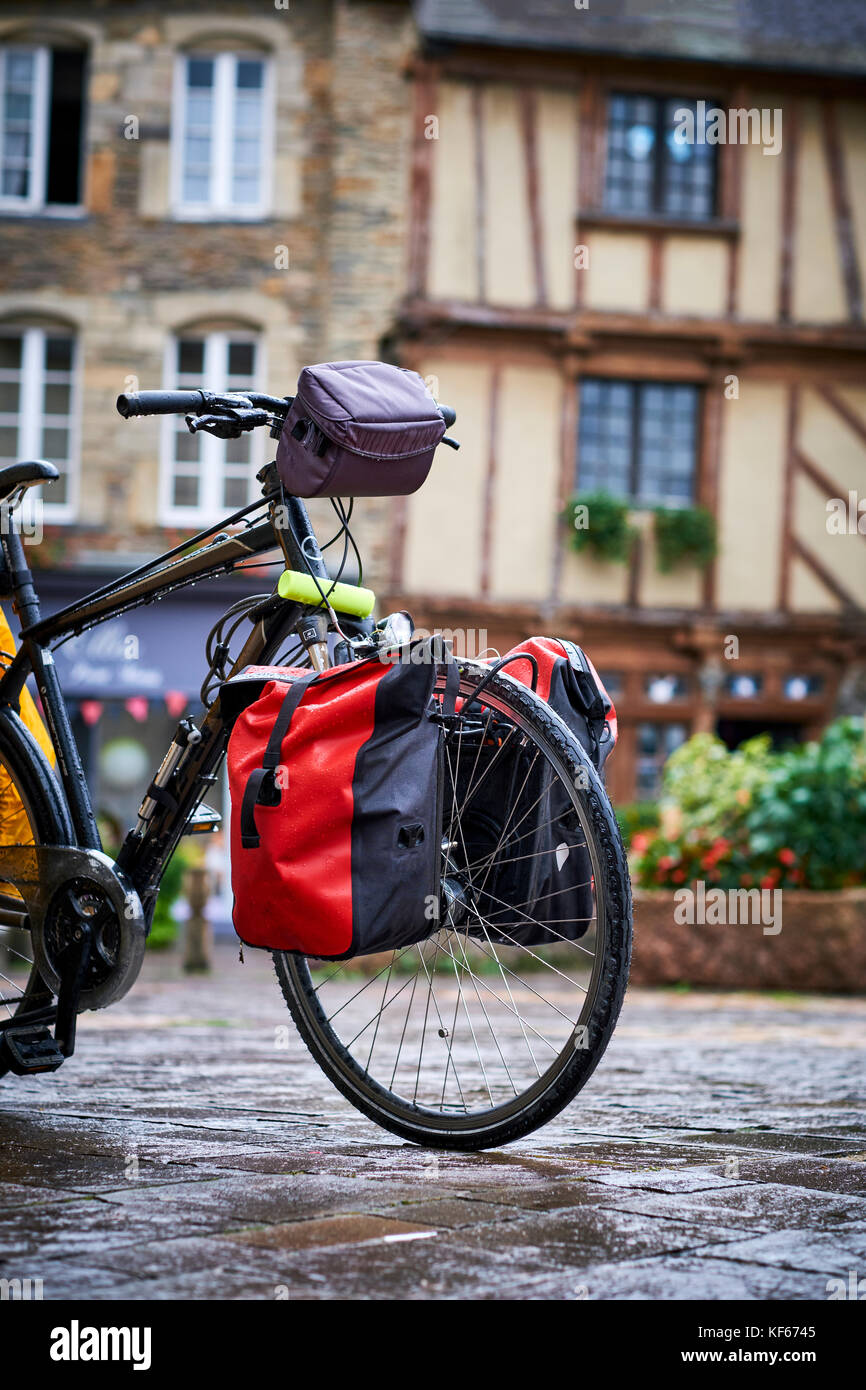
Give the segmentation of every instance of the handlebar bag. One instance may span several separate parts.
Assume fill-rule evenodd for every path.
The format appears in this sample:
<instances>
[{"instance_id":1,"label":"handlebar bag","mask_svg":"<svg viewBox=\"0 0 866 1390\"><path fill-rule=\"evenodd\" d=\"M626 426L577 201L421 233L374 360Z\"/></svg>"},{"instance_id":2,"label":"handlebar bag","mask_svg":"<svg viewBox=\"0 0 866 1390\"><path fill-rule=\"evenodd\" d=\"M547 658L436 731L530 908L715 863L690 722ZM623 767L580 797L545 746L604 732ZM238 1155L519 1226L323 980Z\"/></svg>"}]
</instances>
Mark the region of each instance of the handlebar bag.
<instances>
[{"instance_id":1,"label":"handlebar bag","mask_svg":"<svg viewBox=\"0 0 866 1390\"><path fill-rule=\"evenodd\" d=\"M231 727L227 755L231 810L230 842L234 924L239 937L249 945L323 958L338 959L405 947L426 938L436 926L440 885L442 794L442 705L432 697L440 648L428 641L410 660L384 663L375 657L315 673L288 667L251 667L221 688L221 705ZM453 705L459 678L455 662L448 660L444 705Z\"/></svg>"},{"instance_id":2,"label":"handlebar bag","mask_svg":"<svg viewBox=\"0 0 866 1390\"><path fill-rule=\"evenodd\" d=\"M417 373L384 362L351 361L311 365L302 370L294 400L282 428L276 455L277 471L288 493L300 497L394 496L412 494L423 484L430 469L435 451L447 428L432 397Z\"/></svg>"},{"instance_id":3,"label":"handlebar bag","mask_svg":"<svg viewBox=\"0 0 866 1390\"><path fill-rule=\"evenodd\" d=\"M537 947L578 940L588 929L594 917L592 867L582 827L570 797L546 760L531 746L524 745L518 728L505 717L480 715L475 729L463 735L464 742L475 737L477 759L468 746L458 768L455 796L463 808L460 819L462 838L454 853L468 864L492 862L492 869L473 892L483 926L468 924L470 934L499 944ZM533 664L519 654L534 657L538 670L536 693L564 720L600 773L617 739L616 711L592 663L578 646L566 641L535 637L508 651L503 673L529 686L534 678Z\"/></svg>"}]
</instances>

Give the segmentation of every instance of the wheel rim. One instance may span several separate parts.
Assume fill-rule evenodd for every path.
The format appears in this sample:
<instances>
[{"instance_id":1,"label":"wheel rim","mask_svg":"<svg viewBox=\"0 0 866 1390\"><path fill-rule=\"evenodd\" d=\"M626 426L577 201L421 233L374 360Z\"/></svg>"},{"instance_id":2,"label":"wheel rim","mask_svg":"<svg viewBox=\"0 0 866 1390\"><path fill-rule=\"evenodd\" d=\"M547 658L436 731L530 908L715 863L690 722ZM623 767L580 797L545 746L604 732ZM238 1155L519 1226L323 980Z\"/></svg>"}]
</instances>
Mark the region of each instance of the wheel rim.
<instances>
[{"instance_id":1,"label":"wheel rim","mask_svg":"<svg viewBox=\"0 0 866 1390\"><path fill-rule=\"evenodd\" d=\"M0 1021L13 1017L25 1003L32 1003L33 988L38 980L29 930L26 926L27 912L21 895L12 885L0 883ZM4 764L0 763L0 842L4 847L12 845L33 846L38 842L32 830L35 818L27 797ZM22 811L31 832L26 836L21 834Z\"/></svg>"},{"instance_id":2,"label":"wheel rim","mask_svg":"<svg viewBox=\"0 0 866 1390\"><path fill-rule=\"evenodd\" d=\"M553 745L536 743L532 722L490 688L483 697L487 711L506 716L520 734L533 734L535 757L544 757L548 772L567 793L579 822L592 869L592 919L585 938L539 948L502 943L510 934L474 906L461 924L449 923L421 944L362 962L315 962L289 955L278 956L278 969L325 1064L360 1101L423 1130L474 1131L500 1125L539 1101L574 1061L577 1050L592 1056L591 1018L605 952L607 918L603 877L587 811L566 762ZM454 798L447 836L449 846L462 815ZM521 804L518 800L510 814L513 822Z\"/></svg>"}]
</instances>

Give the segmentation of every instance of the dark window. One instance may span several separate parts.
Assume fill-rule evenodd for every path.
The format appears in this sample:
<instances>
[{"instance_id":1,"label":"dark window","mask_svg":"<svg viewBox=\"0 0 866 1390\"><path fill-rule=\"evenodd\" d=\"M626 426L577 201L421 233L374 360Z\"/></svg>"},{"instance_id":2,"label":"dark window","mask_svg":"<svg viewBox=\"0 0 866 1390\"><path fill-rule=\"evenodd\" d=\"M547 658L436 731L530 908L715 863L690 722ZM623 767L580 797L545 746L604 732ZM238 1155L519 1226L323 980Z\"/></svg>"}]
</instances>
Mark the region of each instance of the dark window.
<instances>
[{"instance_id":1,"label":"dark window","mask_svg":"<svg viewBox=\"0 0 866 1390\"><path fill-rule=\"evenodd\" d=\"M686 741L689 735L687 726L682 723L667 723L643 722L638 725L638 748L636 790L637 800L652 800L658 795L661 787L663 766L669 756Z\"/></svg>"},{"instance_id":2,"label":"dark window","mask_svg":"<svg viewBox=\"0 0 866 1390\"><path fill-rule=\"evenodd\" d=\"M45 206L75 206L80 203L85 54L78 50L10 46L0 49L0 200L11 208L36 211Z\"/></svg>"},{"instance_id":3,"label":"dark window","mask_svg":"<svg viewBox=\"0 0 866 1390\"><path fill-rule=\"evenodd\" d=\"M697 455L697 416L698 390L693 385L623 381L585 377L580 384L577 484L581 493L599 489L643 503L689 503L693 500Z\"/></svg>"},{"instance_id":4,"label":"dark window","mask_svg":"<svg viewBox=\"0 0 866 1390\"><path fill-rule=\"evenodd\" d=\"M615 92L609 99L605 193L605 209L620 213L660 215L687 220L705 220L715 215L716 147L705 142L706 120L702 129L698 128L697 105L694 101ZM712 109L712 103L705 102L706 114Z\"/></svg>"},{"instance_id":5,"label":"dark window","mask_svg":"<svg viewBox=\"0 0 866 1390\"><path fill-rule=\"evenodd\" d=\"M46 176L46 203L75 205L80 202L80 178L83 101L84 55L81 51L54 50L52 54L52 75L49 120L49 140Z\"/></svg>"}]
</instances>

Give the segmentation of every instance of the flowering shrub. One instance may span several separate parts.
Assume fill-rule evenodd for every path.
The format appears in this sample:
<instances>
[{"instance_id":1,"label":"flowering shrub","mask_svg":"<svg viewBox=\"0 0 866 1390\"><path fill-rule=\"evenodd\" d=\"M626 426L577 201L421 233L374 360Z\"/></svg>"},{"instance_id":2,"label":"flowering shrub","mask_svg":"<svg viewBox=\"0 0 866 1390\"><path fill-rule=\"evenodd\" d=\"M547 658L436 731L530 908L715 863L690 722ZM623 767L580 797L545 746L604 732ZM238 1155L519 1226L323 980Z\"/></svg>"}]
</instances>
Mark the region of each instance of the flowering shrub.
<instances>
[{"instance_id":1,"label":"flowering shrub","mask_svg":"<svg viewBox=\"0 0 866 1390\"><path fill-rule=\"evenodd\" d=\"M699 879L726 889L733 887L836 889L866 882L866 740L863 719L844 718L830 725L819 740L776 753L766 735L751 740L732 752L712 734L696 735L672 755L665 767L659 830L636 833L631 840L637 882L644 887L678 886Z\"/></svg>"}]
</instances>

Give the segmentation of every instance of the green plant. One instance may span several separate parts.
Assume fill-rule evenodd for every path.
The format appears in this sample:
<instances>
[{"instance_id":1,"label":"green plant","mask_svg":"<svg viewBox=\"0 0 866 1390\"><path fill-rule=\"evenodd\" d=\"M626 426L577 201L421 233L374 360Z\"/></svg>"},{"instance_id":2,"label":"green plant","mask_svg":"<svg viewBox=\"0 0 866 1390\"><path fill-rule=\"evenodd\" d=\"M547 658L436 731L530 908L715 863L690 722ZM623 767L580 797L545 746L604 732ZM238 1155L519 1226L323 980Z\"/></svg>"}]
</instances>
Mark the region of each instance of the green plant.
<instances>
[{"instance_id":1,"label":"green plant","mask_svg":"<svg viewBox=\"0 0 866 1390\"><path fill-rule=\"evenodd\" d=\"M200 851L193 847L181 844L175 851L167 865L162 879L147 944L149 948L156 950L169 949L177 942L178 926L171 909L182 895L184 875L187 869L199 861Z\"/></svg>"},{"instance_id":2,"label":"green plant","mask_svg":"<svg viewBox=\"0 0 866 1390\"><path fill-rule=\"evenodd\" d=\"M659 829L642 847L635 869L639 884L650 887L681 885L698 878L727 890L732 887L838 889L866 881L866 742L863 719L843 718L829 725L820 740L774 752L767 735L750 740L732 752L712 734L696 735L672 755L665 768Z\"/></svg>"},{"instance_id":3,"label":"green plant","mask_svg":"<svg viewBox=\"0 0 866 1390\"><path fill-rule=\"evenodd\" d=\"M704 506L698 507L670 509L659 507L654 510L654 526L657 569L666 574L684 563L706 569L717 552L717 534L715 518Z\"/></svg>"},{"instance_id":4,"label":"green plant","mask_svg":"<svg viewBox=\"0 0 866 1390\"><path fill-rule=\"evenodd\" d=\"M572 548L578 552L588 550L598 559L608 562L626 562L629 556L635 531L628 522L629 502L603 490L599 490L572 497L565 508L564 517L569 527Z\"/></svg>"},{"instance_id":5,"label":"green plant","mask_svg":"<svg viewBox=\"0 0 866 1390\"><path fill-rule=\"evenodd\" d=\"M660 823L660 810L658 804L652 801L641 801L616 806L615 812L624 843L628 847L636 835L657 831Z\"/></svg>"}]
</instances>

